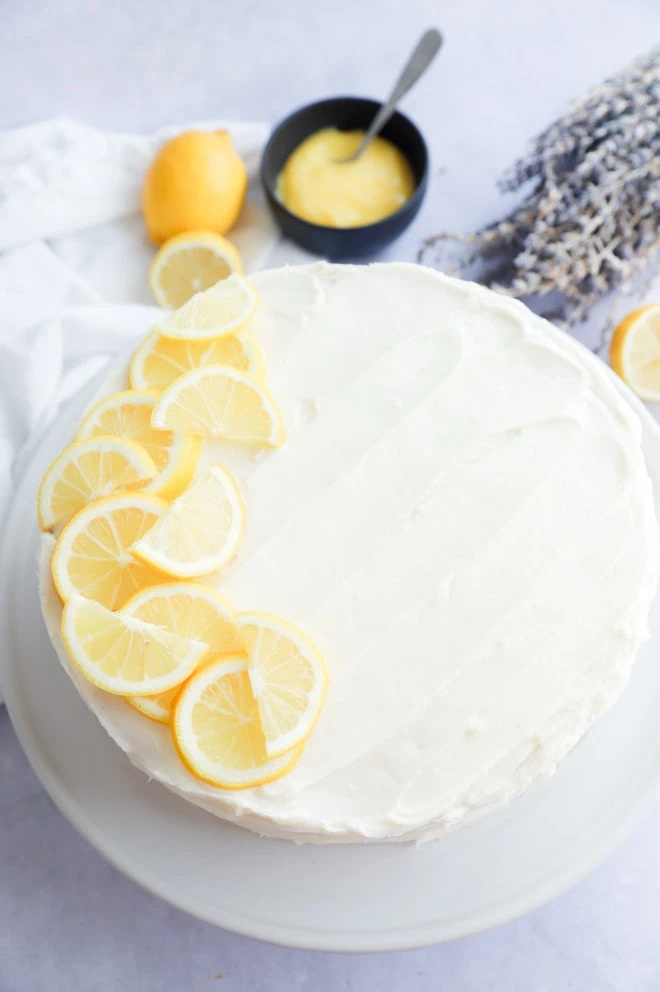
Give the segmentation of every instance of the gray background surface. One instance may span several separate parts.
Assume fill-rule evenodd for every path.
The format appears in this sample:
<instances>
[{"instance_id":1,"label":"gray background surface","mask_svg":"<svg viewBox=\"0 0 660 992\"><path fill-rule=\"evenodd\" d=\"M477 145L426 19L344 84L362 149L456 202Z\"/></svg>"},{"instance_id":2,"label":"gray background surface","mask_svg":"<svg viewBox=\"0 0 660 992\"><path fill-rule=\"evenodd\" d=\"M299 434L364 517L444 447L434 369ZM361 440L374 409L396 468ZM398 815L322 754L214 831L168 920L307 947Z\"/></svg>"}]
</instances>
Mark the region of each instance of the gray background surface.
<instances>
[{"instance_id":1,"label":"gray background surface","mask_svg":"<svg viewBox=\"0 0 660 992\"><path fill-rule=\"evenodd\" d=\"M115 0L111 3L62 0L1 0L0 5L0 128L62 114L118 130L152 129L160 125L214 117L274 122L298 104L339 92L384 95L395 72L423 28L434 23L446 32L447 45L435 68L404 105L429 138L435 163L429 198L413 228L387 255L412 260L422 238L439 230L469 230L499 215L506 205L493 184L534 133L562 111L567 101L660 39L660 4L655 0L402 0L242 0ZM186 917L124 879L79 838L46 797L22 753L5 712L0 711L0 992L121 992L144 992L342 990L357 992L659 992L660 981L660 808L606 865L553 904L501 929L446 946L399 954L347 956L290 951L239 938ZM593 346L601 329L593 322L580 335Z\"/></svg>"}]
</instances>

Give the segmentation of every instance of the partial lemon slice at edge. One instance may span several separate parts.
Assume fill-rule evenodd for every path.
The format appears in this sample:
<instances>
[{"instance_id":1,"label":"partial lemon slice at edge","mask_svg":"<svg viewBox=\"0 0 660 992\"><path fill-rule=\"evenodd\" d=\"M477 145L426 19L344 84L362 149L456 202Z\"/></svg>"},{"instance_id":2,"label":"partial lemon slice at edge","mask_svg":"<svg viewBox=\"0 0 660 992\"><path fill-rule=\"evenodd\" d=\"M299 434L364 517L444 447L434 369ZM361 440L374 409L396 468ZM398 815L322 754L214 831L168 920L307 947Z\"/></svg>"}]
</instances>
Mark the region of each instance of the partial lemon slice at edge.
<instances>
[{"instance_id":1,"label":"partial lemon slice at edge","mask_svg":"<svg viewBox=\"0 0 660 992\"><path fill-rule=\"evenodd\" d=\"M612 367L641 399L652 402L660 402L660 304L652 304L630 313L616 328L610 346L610 359Z\"/></svg>"}]
</instances>

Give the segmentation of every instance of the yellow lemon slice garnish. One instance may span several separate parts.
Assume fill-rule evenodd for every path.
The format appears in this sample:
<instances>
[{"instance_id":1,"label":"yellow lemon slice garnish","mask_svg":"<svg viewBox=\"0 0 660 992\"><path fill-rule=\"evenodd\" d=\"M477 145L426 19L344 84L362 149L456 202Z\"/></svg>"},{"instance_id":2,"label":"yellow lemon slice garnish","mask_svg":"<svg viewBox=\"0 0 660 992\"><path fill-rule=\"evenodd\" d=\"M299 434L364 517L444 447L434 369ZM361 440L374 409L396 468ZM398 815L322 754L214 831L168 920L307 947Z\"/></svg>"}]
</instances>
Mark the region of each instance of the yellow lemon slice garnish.
<instances>
[{"instance_id":1,"label":"yellow lemon slice garnish","mask_svg":"<svg viewBox=\"0 0 660 992\"><path fill-rule=\"evenodd\" d=\"M153 390L126 390L104 398L89 411L80 425L77 434L79 440L102 434L129 439L141 445L152 458L159 473L144 486L145 490L169 499L178 495L187 487L195 472L202 443L198 437L176 435L170 431L154 429L151 423L152 411L161 394Z\"/></svg>"},{"instance_id":2,"label":"yellow lemon slice garnish","mask_svg":"<svg viewBox=\"0 0 660 992\"><path fill-rule=\"evenodd\" d=\"M213 465L202 475L195 479L189 488L169 506L149 531L131 546L131 552L142 561L168 575L180 578L190 578L215 572L228 562L235 554L243 534L245 517L243 503L233 478L221 465Z\"/></svg>"},{"instance_id":3,"label":"yellow lemon slice garnish","mask_svg":"<svg viewBox=\"0 0 660 992\"><path fill-rule=\"evenodd\" d=\"M65 448L43 476L38 495L38 518L42 530L51 530L66 523L79 510L88 503L102 497L143 484L154 477L158 470L152 458L142 446L126 439L101 435L86 440L74 442Z\"/></svg>"},{"instance_id":4,"label":"yellow lemon slice garnish","mask_svg":"<svg viewBox=\"0 0 660 992\"><path fill-rule=\"evenodd\" d=\"M165 338L155 331L148 335L134 354L130 366L129 375L132 388L163 391L183 375L191 370L217 364L231 367L243 372L260 381L265 379L265 365L263 357L251 334L244 330L234 334L207 341L188 341Z\"/></svg>"},{"instance_id":5,"label":"yellow lemon slice garnish","mask_svg":"<svg viewBox=\"0 0 660 992\"><path fill-rule=\"evenodd\" d=\"M216 658L201 666L188 681L175 701L171 726L174 743L182 760L194 776L212 785L227 789L241 789L261 785L280 777L291 769L300 757L302 748L294 749L282 757L268 759L258 708L252 692L245 657Z\"/></svg>"},{"instance_id":6,"label":"yellow lemon slice garnish","mask_svg":"<svg viewBox=\"0 0 660 992\"><path fill-rule=\"evenodd\" d=\"M194 231L178 234L166 241L154 258L149 273L149 282L158 304L165 309L174 309L182 306L196 293L203 292L234 273L242 273L241 259L237 248L224 237L212 231Z\"/></svg>"},{"instance_id":7,"label":"yellow lemon slice garnish","mask_svg":"<svg viewBox=\"0 0 660 992\"><path fill-rule=\"evenodd\" d=\"M660 402L660 304L653 304L633 312L620 323L614 333L610 348L610 359L612 367L641 399L652 402Z\"/></svg>"},{"instance_id":8,"label":"yellow lemon slice garnish","mask_svg":"<svg viewBox=\"0 0 660 992\"><path fill-rule=\"evenodd\" d=\"M97 601L111 610L120 608L140 589L165 581L163 574L136 558L128 549L150 529L169 506L164 500L149 494L135 492L106 497L89 504L77 513L62 530L56 542L51 563L53 580L60 598L65 601L78 594Z\"/></svg>"},{"instance_id":9,"label":"yellow lemon slice garnish","mask_svg":"<svg viewBox=\"0 0 660 992\"><path fill-rule=\"evenodd\" d=\"M168 338L188 340L207 340L237 332L247 324L257 305L257 297L254 288L241 276L235 273L203 292L197 293L186 303L178 309L158 321L155 326L158 332Z\"/></svg>"},{"instance_id":10,"label":"yellow lemon slice garnish","mask_svg":"<svg viewBox=\"0 0 660 992\"><path fill-rule=\"evenodd\" d=\"M244 652L244 644L242 636L236 625L235 616L230 606L213 588L192 582L173 582L146 589L132 597L122 610L123 614L158 626L184 637L208 644L210 655L234 654ZM128 702L147 716L162 723L169 723L173 701L178 693L179 687L151 697L141 696L126 697Z\"/></svg>"},{"instance_id":11,"label":"yellow lemon slice garnish","mask_svg":"<svg viewBox=\"0 0 660 992\"><path fill-rule=\"evenodd\" d=\"M284 441L284 430L279 412L274 400L264 386L244 374L225 366L214 365L189 372L176 381L161 396L153 411L152 424L159 429L167 429L184 434L204 436L253 445L279 446Z\"/></svg>"},{"instance_id":12,"label":"yellow lemon slice garnish","mask_svg":"<svg viewBox=\"0 0 660 992\"><path fill-rule=\"evenodd\" d=\"M75 595L65 605L62 620L62 634L70 659L89 681L108 692L120 695L157 692L171 689L185 680L198 665L208 649L206 644L185 638L157 626L111 611L94 601Z\"/></svg>"},{"instance_id":13,"label":"yellow lemon slice garnish","mask_svg":"<svg viewBox=\"0 0 660 992\"><path fill-rule=\"evenodd\" d=\"M239 613L237 619L248 653L248 675L259 713L268 756L276 757L303 743L309 735L319 715L325 697L327 678L324 662L316 648L301 631L277 617L263 613Z\"/></svg>"}]
</instances>

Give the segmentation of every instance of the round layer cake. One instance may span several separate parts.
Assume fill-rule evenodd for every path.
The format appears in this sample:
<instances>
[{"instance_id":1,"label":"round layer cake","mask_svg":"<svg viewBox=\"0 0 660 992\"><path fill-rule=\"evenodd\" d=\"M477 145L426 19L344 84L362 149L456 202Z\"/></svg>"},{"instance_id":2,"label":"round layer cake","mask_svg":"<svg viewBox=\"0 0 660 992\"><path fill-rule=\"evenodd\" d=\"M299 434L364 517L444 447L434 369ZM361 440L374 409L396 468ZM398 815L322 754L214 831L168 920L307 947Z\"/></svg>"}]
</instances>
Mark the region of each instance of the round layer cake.
<instances>
[{"instance_id":1,"label":"round layer cake","mask_svg":"<svg viewBox=\"0 0 660 992\"><path fill-rule=\"evenodd\" d=\"M53 538L44 536L41 566L43 613L60 660L85 701L120 748L145 774L207 810L263 834L317 842L426 839L504 805L550 773L622 692L646 629L647 613L656 586L659 552L651 486L640 445L640 424L597 359L516 301L411 264L343 266L320 264L262 272L253 278L260 304L249 328L266 355L269 387L282 412L288 438L281 449L260 452L206 441L202 464L222 460L241 487L247 511L247 530L238 557L213 581L237 610L264 610L284 617L305 631L325 657L329 678L326 705L295 769L267 786L227 792L193 778L177 757L169 731L86 681L69 662L60 637L61 606L49 577ZM110 376L100 395L126 387L126 367Z\"/></svg>"}]
</instances>

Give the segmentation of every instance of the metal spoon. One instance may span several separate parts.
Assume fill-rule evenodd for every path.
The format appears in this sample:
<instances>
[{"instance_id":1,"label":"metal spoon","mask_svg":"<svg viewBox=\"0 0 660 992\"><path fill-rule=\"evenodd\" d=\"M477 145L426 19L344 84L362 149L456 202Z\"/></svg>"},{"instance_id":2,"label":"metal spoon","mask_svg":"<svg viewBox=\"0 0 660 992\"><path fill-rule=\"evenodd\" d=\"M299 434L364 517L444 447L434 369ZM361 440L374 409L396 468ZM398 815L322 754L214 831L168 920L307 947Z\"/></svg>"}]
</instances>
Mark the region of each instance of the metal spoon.
<instances>
[{"instance_id":1,"label":"metal spoon","mask_svg":"<svg viewBox=\"0 0 660 992\"><path fill-rule=\"evenodd\" d=\"M342 164L350 163L360 157L370 142L380 131L393 114L399 101L404 97L430 65L443 43L442 35L437 29L433 28L428 30L423 34L408 60L388 99L381 107L372 122L357 150L348 158L340 160Z\"/></svg>"}]
</instances>

